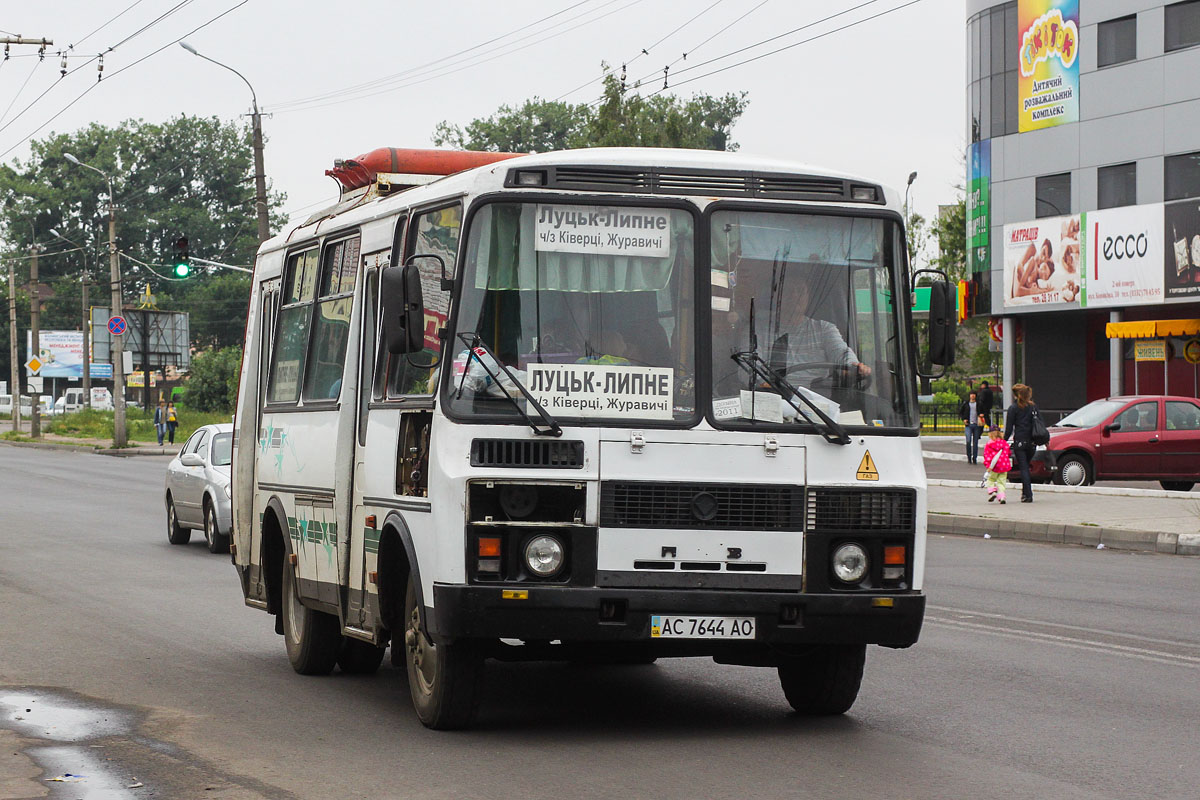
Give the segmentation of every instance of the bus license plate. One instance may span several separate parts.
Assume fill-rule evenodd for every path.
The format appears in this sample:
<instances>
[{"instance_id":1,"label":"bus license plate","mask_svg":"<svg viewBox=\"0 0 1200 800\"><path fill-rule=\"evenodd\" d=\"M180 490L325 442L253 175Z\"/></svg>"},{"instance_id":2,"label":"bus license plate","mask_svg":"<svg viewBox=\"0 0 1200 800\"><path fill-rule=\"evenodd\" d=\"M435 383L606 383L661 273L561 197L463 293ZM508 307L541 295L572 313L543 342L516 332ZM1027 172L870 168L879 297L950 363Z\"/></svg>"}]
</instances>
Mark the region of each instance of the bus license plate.
<instances>
[{"instance_id":1,"label":"bus license plate","mask_svg":"<svg viewBox=\"0 0 1200 800\"><path fill-rule=\"evenodd\" d=\"M755 639L755 619L750 617L691 616L674 615L651 615L651 638L668 638L691 639L703 638L716 639Z\"/></svg>"}]
</instances>

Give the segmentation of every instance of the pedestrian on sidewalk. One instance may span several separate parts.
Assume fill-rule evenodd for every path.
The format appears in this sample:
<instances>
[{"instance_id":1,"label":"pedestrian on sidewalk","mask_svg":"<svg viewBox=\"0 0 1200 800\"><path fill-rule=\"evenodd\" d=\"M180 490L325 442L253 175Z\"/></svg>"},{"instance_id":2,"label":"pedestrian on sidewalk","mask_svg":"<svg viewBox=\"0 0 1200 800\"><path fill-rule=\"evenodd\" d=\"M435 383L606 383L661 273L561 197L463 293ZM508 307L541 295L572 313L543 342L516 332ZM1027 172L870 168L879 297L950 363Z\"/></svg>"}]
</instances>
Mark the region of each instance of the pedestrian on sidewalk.
<instances>
[{"instance_id":1,"label":"pedestrian on sidewalk","mask_svg":"<svg viewBox=\"0 0 1200 800\"><path fill-rule=\"evenodd\" d=\"M967 400L963 401L959 408L959 415L964 424L966 453L969 463L974 464L978 462L978 445L982 432L978 422L979 410L976 391L971 391Z\"/></svg>"},{"instance_id":2,"label":"pedestrian on sidewalk","mask_svg":"<svg viewBox=\"0 0 1200 800\"><path fill-rule=\"evenodd\" d=\"M157 441L160 447L163 443L164 437L167 429L165 401L160 398L154 413L154 424L156 429Z\"/></svg>"},{"instance_id":3,"label":"pedestrian on sidewalk","mask_svg":"<svg viewBox=\"0 0 1200 800\"><path fill-rule=\"evenodd\" d=\"M1006 497L1007 475L1011 468L1010 448L1007 441L1002 438L999 426L992 425L989 429L989 440L984 450L984 460L987 467L985 475L985 484L988 496L988 502L992 502L998 499L1000 504L1006 504Z\"/></svg>"},{"instance_id":4,"label":"pedestrian on sidewalk","mask_svg":"<svg viewBox=\"0 0 1200 800\"><path fill-rule=\"evenodd\" d=\"M172 403L168 403L166 409L166 423L170 444L174 443L175 432L178 424L177 416L175 407Z\"/></svg>"},{"instance_id":5,"label":"pedestrian on sidewalk","mask_svg":"<svg viewBox=\"0 0 1200 800\"><path fill-rule=\"evenodd\" d=\"M992 413L995 404L993 391L986 379L981 382L981 387L978 392L978 404L979 412L984 416L988 427L993 425Z\"/></svg>"},{"instance_id":6,"label":"pedestrian on sidewalk","mask_svg":"<svg viewBox=\"0 0 1200 800\"><path fill-rule=\"evenodd\" d=\"M1005 440L1011 439L1013 456L1021 473L1022 487L1021 502L1033 502L1030 469L1030 462L1036 449L1033 439L1033 421L1038 408L1032 401L1033 391L1030 386L1023 384L1015 384L1012 388L1015 402L1007 408L1004 435Z\"/></svg>"}]
</instances>

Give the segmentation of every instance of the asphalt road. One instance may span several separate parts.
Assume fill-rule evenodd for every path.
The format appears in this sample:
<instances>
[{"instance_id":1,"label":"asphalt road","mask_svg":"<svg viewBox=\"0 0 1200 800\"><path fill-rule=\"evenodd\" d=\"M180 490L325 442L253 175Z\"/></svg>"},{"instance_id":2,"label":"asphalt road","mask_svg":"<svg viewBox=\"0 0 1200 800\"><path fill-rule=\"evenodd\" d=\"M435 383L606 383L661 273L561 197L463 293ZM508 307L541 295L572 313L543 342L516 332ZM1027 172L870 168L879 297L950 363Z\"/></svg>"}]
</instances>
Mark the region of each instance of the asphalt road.
<instances>
[{"instance_id":1,"label":"asphalt road","mask_svg":"<svg viewBox=\"0 0 1200 800\"><path fill-rule=\"evenodd\" d=\"M167 544L160 494L165 458L127 459L0 446L0 798L41 796L115 798L467 798L637 798L648 797L1109 798L1194 796L1200 777L1194 728L1200 713L1199 559L938 536L930 541L927 584L931 605L921 643L905 652L871 648L860 700L846 717L811 720L790 714L773 671L684 659L637 667L490 664L480 724L468 733L433 733L422 728L411 712L406 684L388 664L375 676L302 677L292 672L269 616L243 606L229 558L208 554L198 536L184 548ZM45 782L66 773L88 775L81 783Z\"/></svg>"}]
</instances>

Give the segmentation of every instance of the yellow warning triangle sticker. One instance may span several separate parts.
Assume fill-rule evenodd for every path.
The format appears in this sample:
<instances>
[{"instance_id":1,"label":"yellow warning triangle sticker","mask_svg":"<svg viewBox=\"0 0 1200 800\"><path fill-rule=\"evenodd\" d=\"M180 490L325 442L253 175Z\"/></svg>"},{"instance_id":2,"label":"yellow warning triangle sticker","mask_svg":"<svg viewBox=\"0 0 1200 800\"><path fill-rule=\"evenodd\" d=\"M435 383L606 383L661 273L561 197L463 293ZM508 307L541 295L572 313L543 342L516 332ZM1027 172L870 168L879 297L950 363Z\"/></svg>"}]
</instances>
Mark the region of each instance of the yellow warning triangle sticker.
<instances>
[{"instance_id":1,"label":"yellow warning triangle sticker","mask_svg":"<svg viewBox=\"0 0 1200 800\"><path fill-rule=\"evenodd\" d=\"M864 454L857 471L856 476L858 480L879 481L879 476L878 471L868 449Z\"/></svg>"}]
</instances>

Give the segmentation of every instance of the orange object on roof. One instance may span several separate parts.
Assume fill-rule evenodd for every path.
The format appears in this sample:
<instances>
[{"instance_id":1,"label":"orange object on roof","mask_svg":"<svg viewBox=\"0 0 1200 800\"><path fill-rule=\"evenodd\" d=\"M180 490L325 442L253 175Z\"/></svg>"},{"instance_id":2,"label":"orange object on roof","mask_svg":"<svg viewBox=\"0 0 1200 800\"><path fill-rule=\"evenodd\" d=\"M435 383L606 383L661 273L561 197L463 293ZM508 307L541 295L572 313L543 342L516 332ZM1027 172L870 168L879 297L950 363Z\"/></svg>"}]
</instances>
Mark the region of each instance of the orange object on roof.
<instances>
[{"instance_id":1,"label":"orange object on roof","mask_svg":"<svg viewBox=\"0 0 1200 800\"><path fill-rule=\"evenodd\" d=\"M335 162L333 169L326 170L325 175L332 177L339 182L343 190L359 188L371 184L380 173L391 173L445 176L469 169L524 155L519 153L425 149L405 149L384 147L350 159Z\"/></svg>"}]
</instances>

